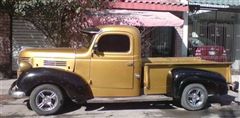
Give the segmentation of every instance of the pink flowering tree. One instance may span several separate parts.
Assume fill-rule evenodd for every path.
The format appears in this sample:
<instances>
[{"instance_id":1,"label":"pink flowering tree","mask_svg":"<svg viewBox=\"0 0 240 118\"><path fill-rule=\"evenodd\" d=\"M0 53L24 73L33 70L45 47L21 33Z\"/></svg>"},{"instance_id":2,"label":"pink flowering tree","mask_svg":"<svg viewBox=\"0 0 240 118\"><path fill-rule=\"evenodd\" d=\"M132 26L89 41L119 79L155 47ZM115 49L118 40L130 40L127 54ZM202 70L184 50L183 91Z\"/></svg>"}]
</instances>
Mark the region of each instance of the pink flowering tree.
<instances>
[{"instance_id":1,"label":"pink flowering tree","mask_svg":"<svg viewBox=\"0 0 240 118\"><path fill-rule=\"evenodd\" d=\"M80 31L84 28L89 26L86 17L88 13L93 12L104 9L108 6L107 3L102 0L0 0L0 9L4 9L6 11L12 16L21 17L29 21L35 25L40 31L44 33L48 40L53 46L60 47L69 47L72 42L79 42L83 43L86 42L82 36Z\"/></svg>"},{"instance_id":2,"label":"pink flowering tree","mask_svg":"<svg viewBox=\"0 0 240 118\"><path fill-rule=\"evenodd\" d=\"M53 46L60 47L69 47L71 44L71 42L79 42L76 44L86 42L80 32L82 29L88 27L88 25L86 17L89 12L92 12L106 8L107 6L106 2L102 2L101 0L35 0L33 1L25 1L20 3L19 7L20 11L19 10L20 15L24 17L26 19L31 22L41 31L47 36L49 41Z\"/></svg>"}]
</instances>

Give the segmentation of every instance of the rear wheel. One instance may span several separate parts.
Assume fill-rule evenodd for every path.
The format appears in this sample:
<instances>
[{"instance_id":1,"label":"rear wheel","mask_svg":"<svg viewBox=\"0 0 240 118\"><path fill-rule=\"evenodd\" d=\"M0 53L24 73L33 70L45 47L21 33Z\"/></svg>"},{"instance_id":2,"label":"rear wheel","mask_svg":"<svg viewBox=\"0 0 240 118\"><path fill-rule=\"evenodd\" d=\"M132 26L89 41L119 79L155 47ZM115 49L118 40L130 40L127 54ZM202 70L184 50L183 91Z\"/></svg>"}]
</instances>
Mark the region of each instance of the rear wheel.
<instances>
[{"instance_id":1,"label":"rear wheel","mask_svg":"<svg viewBox=\"0 0 240 118\"><path fill-rule=\"evenodd\" d=\"M63 95L61 91L57 86L49 84L45 84L37 87L33 90L30 96L30 105L31 107L37 114L42 115L51 115L57 113L63 105L64 100Z\"/></svg>"},{"instance_id":2,"label":"rear wheel","mask_svg":"<svg viewBox=\"0 0 240 118\"><path fill-rule=\"evenodd\" d=\"M186 86L183 91L181 98L181 103L182 107L183 107L188 110L194 111L203 109L205 106L207 102L208 97L208 93L204 86L200 84L191 84L187 86Z\"/></svg>"}]
</instances>

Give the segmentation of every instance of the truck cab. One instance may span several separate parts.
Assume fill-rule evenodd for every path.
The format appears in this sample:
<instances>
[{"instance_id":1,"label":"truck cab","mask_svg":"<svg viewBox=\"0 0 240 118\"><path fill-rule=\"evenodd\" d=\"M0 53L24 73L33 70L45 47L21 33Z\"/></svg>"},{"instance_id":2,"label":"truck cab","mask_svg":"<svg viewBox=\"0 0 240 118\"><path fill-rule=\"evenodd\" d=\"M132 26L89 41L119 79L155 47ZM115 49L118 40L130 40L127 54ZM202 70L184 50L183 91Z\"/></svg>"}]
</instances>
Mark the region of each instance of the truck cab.
<instances>
[{"instance_id":1,"label":"truck cab","mask_svg":"<svg viewBox=\"0 0 240 118\"><path fill-rule=\"evenodd\" d=\"M10 94L15 98L29 97L30 101L30 105L34 111L41 115L49 115L58 112L62 106L66 97L70 98L73 102L81 102L116 101L120 102L137 101L148 101L177 100L186 110L200 110L206 105L207 99L209 94L218 94L222 95L227 93L227 83L231 82L230 77L230 63L216 62L206 61L199 58L178 57L174 58L146 58L142 59L141 54L141 37L138 29L130 26L110 26L100 26L96 28L82 31L89 35L89 45L83 45L80 49L63 48L41 49L37 48L31 49L26 49L21 52L19 56L19 60L20 64L18 72L18 79L12 85L10 89ZM161 96L167 96L163 99L159 99Z\"/></svg>"}]
</instances>

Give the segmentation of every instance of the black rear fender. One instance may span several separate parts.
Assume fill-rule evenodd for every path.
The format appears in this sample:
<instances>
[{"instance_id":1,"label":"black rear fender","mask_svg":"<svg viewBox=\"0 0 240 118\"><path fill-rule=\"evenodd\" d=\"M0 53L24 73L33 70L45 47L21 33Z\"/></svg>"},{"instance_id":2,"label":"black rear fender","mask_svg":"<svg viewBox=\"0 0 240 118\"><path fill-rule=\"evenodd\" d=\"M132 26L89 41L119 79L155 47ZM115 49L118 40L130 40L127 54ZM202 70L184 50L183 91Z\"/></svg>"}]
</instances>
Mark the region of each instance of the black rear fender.
<instances>
[{"instance_id":1,"label":"black rear fender","mask_svg":"<svg viewBox=\"0 0 240 118\"><path fill-rule=\"evenodd\" d=\"M198 83L203 85L207 90L209 94L221 94L219 95L227 94L227 90L228 90L227 84L225 78L221 75L217 73L203 70L198 69L186 68L176 68L171 71L172 73L172 94L174 98L180 98L183 90L187 85L194 83Z\"/></svg>"},{"instance_id":2,"label":"black rear fender","mask_svg":"<svg viewBox=\"0 0 240 118\"><path fill-rule=\"evenodd\" d=\"M80 101L85 100L93 98L93 95L91 89L87 83L86 81L79 76L71 72L66 71L58 69L48 68L33 68L26 72L23 72L19 77L17 83L18 88L24 92L28 96L30 95L32 90L39 85L46 84L53 84L57 86L63 90L71 99L77 101L82 100Z\"/></svg>"}]
</instances>

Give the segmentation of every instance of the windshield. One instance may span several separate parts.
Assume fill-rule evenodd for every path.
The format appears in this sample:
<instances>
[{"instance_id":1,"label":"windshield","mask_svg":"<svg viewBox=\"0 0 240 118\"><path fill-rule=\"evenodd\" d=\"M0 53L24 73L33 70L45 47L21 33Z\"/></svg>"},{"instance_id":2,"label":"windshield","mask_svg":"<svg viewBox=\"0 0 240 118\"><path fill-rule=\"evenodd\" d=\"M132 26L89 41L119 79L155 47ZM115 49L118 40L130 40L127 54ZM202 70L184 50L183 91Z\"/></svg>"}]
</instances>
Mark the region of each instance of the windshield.
<instances>
[{"instance_id":1,"label":"windshield","mask_svg":"<svg viewBox=\"0 0 240 118\"><path fill-rule=\"evenodd\" d=\"M83 33L82 39L83 39L81 43L80 47L84 47L88 49L92 43L92 42L94 38L95 34L85 33Z\"/></svg>"}]
</instances>

